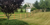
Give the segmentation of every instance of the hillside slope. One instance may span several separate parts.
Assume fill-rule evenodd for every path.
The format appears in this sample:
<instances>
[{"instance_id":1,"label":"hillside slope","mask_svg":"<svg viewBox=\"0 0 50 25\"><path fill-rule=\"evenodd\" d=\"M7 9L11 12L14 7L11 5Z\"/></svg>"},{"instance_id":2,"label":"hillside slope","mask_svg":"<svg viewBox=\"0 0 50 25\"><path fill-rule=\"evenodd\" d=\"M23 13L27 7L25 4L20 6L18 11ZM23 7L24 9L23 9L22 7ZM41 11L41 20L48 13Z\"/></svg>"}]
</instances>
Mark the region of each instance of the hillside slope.
<instances>
[{"instance_id":1,"label":"hillside slope","mask_svg":"<svg viewBox=\"0 0 50 25\"><path fill-rule=\"evenodd\" d=\"M33 14L34 15L28 18L24 19L21 20L28 22L29 24L30 25L50 25L50 12L41 12L37 13Z\"/></svg>"}]
</instances>

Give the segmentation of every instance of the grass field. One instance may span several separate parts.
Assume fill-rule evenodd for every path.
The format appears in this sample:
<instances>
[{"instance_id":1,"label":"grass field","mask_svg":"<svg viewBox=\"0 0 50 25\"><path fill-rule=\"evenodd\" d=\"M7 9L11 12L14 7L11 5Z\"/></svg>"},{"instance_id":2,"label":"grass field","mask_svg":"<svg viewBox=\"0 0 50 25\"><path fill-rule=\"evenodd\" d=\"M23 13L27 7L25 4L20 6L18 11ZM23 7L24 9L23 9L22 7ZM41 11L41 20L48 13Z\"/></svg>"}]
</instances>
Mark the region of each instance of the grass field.
<instances>
[{"instance_id":1,"label":"grass field","mask_svg":"<svg viewBox=\"0 0 50 25\"><path fill-rule=\"evenodd\" d=\"M27 15L26 19L24 15L22 15L22 19L20 19L20 15L15 15L15 18L19 20L25 21L26 22L30 24L28 25L50 25L50 12L38 12L40 13L36 13L32 15L29 17ZM13 15L9 18L12 19L14 18ZM0 15L3 15L3 13L0 13ZM20 14L24 14L26 13L22 13ZM0 16L0 17L4 17L2 16ZM16 12L15 14L17 14ZM19 13L18 12L18 14L19 14Z\"/></svg>"},{"instance_id":2,"label":"grass field","mask_svg":"<svg viewBox=\"0 0 50 25\"><path fill-rule=\"evenodd\" d=\"M33 14L34 15L28 18L24 19L21 20L28 22L29 24L30 25L50 25L50 12L45 12L43 13L42 11L41 13L37 13Z\"/></svg>"}]
</instances>

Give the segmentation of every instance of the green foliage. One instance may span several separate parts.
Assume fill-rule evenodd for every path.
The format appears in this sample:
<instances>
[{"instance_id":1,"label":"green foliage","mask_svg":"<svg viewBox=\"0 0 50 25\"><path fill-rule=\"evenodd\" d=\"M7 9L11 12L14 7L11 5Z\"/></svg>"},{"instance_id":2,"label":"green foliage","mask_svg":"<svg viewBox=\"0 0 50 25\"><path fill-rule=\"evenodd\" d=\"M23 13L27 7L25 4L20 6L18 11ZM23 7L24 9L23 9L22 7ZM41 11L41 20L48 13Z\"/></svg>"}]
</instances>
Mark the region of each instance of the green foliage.
<instances>
[{"instance_id":1,"label":"green foliage","mask_svg":"<svg viewBox=\"0 0 50 25\"><path fill-rule=\"evenodd\" d=\"M34 7L38 9L42 9L44 12L49 9L46 8L50 8L50 0L40 0L40 2L39 2L36 0L35 4L33 4Z\"/></svg>"},{"instance_id":2,"label":"green foliage","mask_svg":"<svg viewBox=\"0 0 50 25\"><path fill-rule=\"evenodd\" d=\"M18 10L15 10L15 12L18 12Z\"/></svg>"},{"instance_id":3,"label":"green foliage","mask_svg":"<svg viewBox=\"0 0 50 25\"><path fill-rule=\"evenodd\" d=\"M47 12L50 11L50 8L47 8L46 12L47 10Z\"/></svg>"},{"instance_id":4,"label":"green foliage","mask_svg":"<svg viewBox=\"0 0 50 25\"><path fill-rule=\"evenodd\" d=\"M24 12L23 11L22 7L20 12Z\"/></svg>"},{"instance_id":5,"label":"green foliage","mask_svg":"<svg viewBox=\"0 0 50 25\"><path fill-rule=\"evenodd\" d=\"M26 4L22 7L26 9L27 5Z\"/></svg>"},{"instance_id":6,"label":"green foliage","mask_svg":"<svg viewBox=\"0 0 50 25\"><path fill-rule=\"evenodd\" d=\"M50 0L45 0L46 3L48 8L50 8Z\"/></svg>"},{"instance_id":7,"label":"green foliage","mask_svg":"<svg viewBox=\"0 0 50 25\"><path fill-rule=\"evenodd\" d=\"M34 7L38 9L40 9L40 7L38 1L36 1L35 4L33 4Z\"/></svg>"},{"instance_id":8,"label":"green foliage","mask_svg":"<svg viewBox=\"0 0 50 25\"><path fill-rule=\"evenodd\" d=\"M49 9L46 8L50 8L50 0L47 0L43 1L45 0L40 0L40 7L46 11Z\"/></svg>"},{"instance_id":9,"label":"green foliage","mask_svg":"<svg viewBox=\"0 0 50 25\"><path fill-rule=\"evenodd\" d=\"M26 7L31 7L29 5Z\"/></svg>"},{"instance_id":10,"label":"green foliage","mask_svg":"<svg viewBox=\"0 0 50 25\"><path fill-rule=\"evenodd\" d=\"M3 21L7 20L8 19L2 18L0 18L0 22Z\"/></svg>"},{"instance_id":11,"label":"green foliage","mask_svg":"<svg viewBox=\"0 0 50 25\"><path fill-rule=\"evenodd\" d=\"M26 8L27 6L26 3L23 7L25 10L26 13Z\"/></svg>"},{"instance_id":12,"label":"green foliage","mask_svg":"<svg viewBox=\"0 0 50 25\"><path fill-rule=\"evenodd\" d=\"M31 8L31 11L38 9L36 8Z\"/></svg>"},{"instance_id":13,"label":"green foliage","mask_svg":"<svg viewBox=\"0 0 50 25\"><path fill-rule=\"evenodd\" d=\"M6 19L0 19L0 20L3 20L2 22L0 21L0 25L28 25L29 24L23 21L20 21L20 20L6 20ZM5 21L4 21L5 20Z\"/></svg>"},{"instance_id":14,"label":"green foliage","mask_svg":"<svg viewBox=\"0 0 50 25\"><path fill-rule=\"evenodd\" d=\"M26 13L26 8L27 6L26 3L23 7L25 10Z\"/></svg>"},{"instance_id":15,"label":"green foliage","mask_svg":"<svg viewBox=\"0 0 50 25\"><path fill-rule=\"evenodd\" d=\"M48 1L46 1L42 0L40 3L40 7L43 8L48 8Z\"/></svg>"}]
</instances>

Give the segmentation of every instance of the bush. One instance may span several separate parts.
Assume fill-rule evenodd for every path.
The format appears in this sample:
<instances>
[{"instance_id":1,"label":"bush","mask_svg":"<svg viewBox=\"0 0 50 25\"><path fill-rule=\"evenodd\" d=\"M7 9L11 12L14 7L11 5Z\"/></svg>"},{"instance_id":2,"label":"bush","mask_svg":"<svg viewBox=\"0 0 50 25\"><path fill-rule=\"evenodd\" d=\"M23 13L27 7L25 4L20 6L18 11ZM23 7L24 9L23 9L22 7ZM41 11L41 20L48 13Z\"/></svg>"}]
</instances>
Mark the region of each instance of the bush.
<instances>
[{"instance_id":1,"label":"bush","mask_svg":"<svg viewBox=\"0 0 50 25\"><path fill-rule=\"evenodd\" d=\"M31 11L38 9L36 8L31 8Z\"/></svg>"},{"instance_id":2,"label":"bush","mask_svg":"<svg viewBox=\"0 0 50 25\"><path fill-rule=\"evenodd\" d=\"M27 25L29 24L23 21L17 20L5 20L7 21L0 22L0 25Z\"/></svg>"},{"instance_id":3,"label":"bush","mask_svg":"<svg viewBox=\"0 0 50 25\"><path fill-rule=\"evenodd\" d=\"M8 19L2 18L0 18L0 21L4 21Z\"/></svg>"},{"instance_id":4,"label":"bush","mask_svg":"<svg viewBox=\"0 0 50 25\"><path fill-rule=\"evenodd\" d=\"M47 10L47 12L50 11L50 8L47 8L46 12Z\"/></svg>"}]
</instances>

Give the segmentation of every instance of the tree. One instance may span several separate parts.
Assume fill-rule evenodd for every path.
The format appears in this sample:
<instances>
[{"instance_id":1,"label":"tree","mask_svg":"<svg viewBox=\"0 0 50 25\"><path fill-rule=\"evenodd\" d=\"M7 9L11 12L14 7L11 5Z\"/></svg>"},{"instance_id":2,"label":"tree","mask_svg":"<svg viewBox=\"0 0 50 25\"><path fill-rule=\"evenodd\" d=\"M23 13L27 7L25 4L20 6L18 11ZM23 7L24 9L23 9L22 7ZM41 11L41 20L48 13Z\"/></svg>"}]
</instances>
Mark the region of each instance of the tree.
<instances>
[{"instance_id":1,"label":"tree","mask_svg":"<svg viewBox=\"0 0 50 25\"><path fill-rule=\"evenodd\" d=\"M45 0L46 2L46 6L47 4L49 9L50 7L50 0Z\"/></svg>"},{"instance_id":2,"label":"tree","mask_svg":"<svg viewBox=\"0 0 50 25\"><path fill-rule=\"evenodd\" d=\"M46 9L50 6L47 4L49 4L48 0L47 1L45 0L40 0L40 7L45 10L43 11L46 12Z\"/></svg>"},{"instance_id":3,"label":"tree","mask_svg":"<svg viewBox=\"0 0 50 25\"><path fill-rule=\"evenodd\" d=\"M28 3L27 7L30 7Z\"/></svg>"},{"instance_id":4,"label":"tree","mask_svg":"<svg viewBox=\"0 0 50 25\"><path fill-rule=\"evenodd\" d=\"M50 11L50 0L44 0L47 2L48 6L47 11Z\"/></svg>"},{"instance_id":5,"label":"tree","mask_svg":"<svg viewBox=\"0 0 50 25\"><path fill-rule=\"evenodd\" d=\"M39 10L40 13L42 10L40 7L40 5L38 1L36 0L35 4L32 5Z\"/></svg>"},{"instance_id":6,"label":"tree","mask_svg":"<svg viewBox=\"0 0 50 25\"><path fill-rule=\"evenodd\" d=\"M46 10L48 7L48 1L44 1L44 12L46 12Z\"/></svg>"},{"instance_id":7,"label":"tree","mask_svg":"<svg viewBox=\"0 0 50 25\"><path fill-rule=\"evenodd\" d=\"M23 12L23 7L21 5L21 12Z\"/></svg>"},{"instance_id":8,"label":"tree","mask_svg":"<svg viewBox=\"0 0 50 25\"><path fill-rule=\"evenodd\" d=\"M19 9L21 5L24 0L0 0L0 5L1 3L0 7L3 8L1 10L4 14L5 12L5 15L7 16L8 20L12 14L13 12L14 14L15 9L16 11L18 7Z\"/></svg>"},{"instance_id":9,"label":"tree","mask_svg":"<svg viewBox=\"0 0 50 25\"><path fill-rule=\"evenodd\" d=\"M24 8L28 7L27 6L26 3L23 7Z\"/></svg>"},{"instance_id":10,"label":"tree","mask_svg":"<svg viewBox=\"0 0 50 25\"><path fill-rule=\"evenodd\" d=\"M25 13L26 11L26 9L27 5L26 4L22 7L25 8Z\"/></svg>"},{"instance_id":11,"label":"tree","mask_svg":"<svg viewBox=\"0 0 50 25\"><path fill-rule=\"evenodd\" d=\"M33 4L34 7L38 9L40 9L40 7L38 1L36 0L35 4Z\"/></svg>"}]
</instances>

